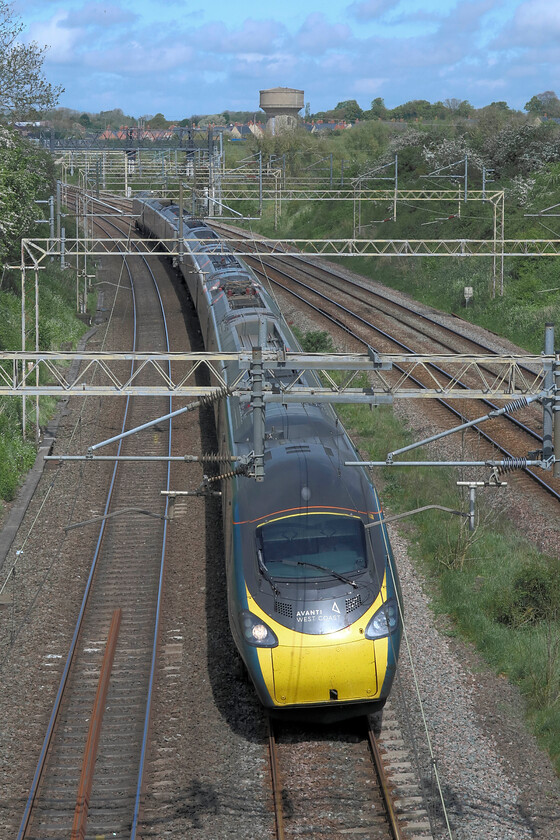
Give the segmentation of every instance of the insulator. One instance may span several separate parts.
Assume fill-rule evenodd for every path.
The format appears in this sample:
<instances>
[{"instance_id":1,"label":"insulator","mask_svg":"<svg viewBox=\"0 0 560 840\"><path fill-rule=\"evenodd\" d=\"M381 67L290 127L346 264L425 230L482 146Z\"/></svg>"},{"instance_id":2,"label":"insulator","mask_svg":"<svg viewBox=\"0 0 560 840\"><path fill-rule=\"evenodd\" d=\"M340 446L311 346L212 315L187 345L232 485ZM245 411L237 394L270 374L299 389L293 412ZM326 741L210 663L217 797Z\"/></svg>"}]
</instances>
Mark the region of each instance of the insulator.
<instances>
[{"instance_id":1,"label":"insulator","mask_svg":"<svg viewBox=\"0 0 560 840\"><path fill-rule=\"evenodd\" d=\"M506 414L510 414L528 406L529 405L528 401L526 397L520 397L504 406L504 411Z\"/></svg>"},{"instance_id":2,"label":"insulator","mask_svg":"<svg viewBox=\"0 0 560 840\"><path fill-rule=\"evenodd\" d=\"M204 463L228 463L232 461L232 456L225 452L217 453L209 453L201 455L198 460Z\"/></svg>"},{"instance_id":3,"label":"insulator","mask_svg":"<svg viewBox=\"0 0 560 840\"><path fill-rule=\"evenodd\" d=\"M520 469L526 468L527 464L527 458L521 457L514 457L510 458L506 458L503 462L498 468L499 473L501 474L509 472Z\"/></svg>"},{"instance_id":4,"label":"insulator","mask_svg":"<svg viewBox=\"0 0 560 840\"><path fill-rule=\"evenodd\" d=\"M238 467L233 470L223 474L206 478L206 483L210 484L229 479L238 476L243 475L247 475L248 470L247 465L243 465Z\"/></svg>"},{"instance_id":5,"label":"insulator","mask_svg":"<svg viewBox=\"0 0 560 840\"><path fill-rule=\"evenodd\" d=\"M216 401L230 394L230 390L226 386L222 386L222 387L212 394L206 395L202 395L199 401L201 406L212 405Z\"/></svg>"}]
</instances>

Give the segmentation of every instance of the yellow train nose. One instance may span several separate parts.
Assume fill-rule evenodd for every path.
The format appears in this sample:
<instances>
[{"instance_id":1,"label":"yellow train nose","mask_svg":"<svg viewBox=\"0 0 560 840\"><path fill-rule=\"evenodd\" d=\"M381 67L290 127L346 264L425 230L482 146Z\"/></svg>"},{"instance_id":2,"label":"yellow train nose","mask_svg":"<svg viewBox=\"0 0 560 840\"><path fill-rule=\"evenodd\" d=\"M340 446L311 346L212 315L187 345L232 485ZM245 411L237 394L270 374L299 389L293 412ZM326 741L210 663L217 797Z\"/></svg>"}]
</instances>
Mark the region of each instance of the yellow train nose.
<instances>
[{"instance_id":1,"label":"yellow train nose","mask_svg":"<svg viewBox=\"0 0 560 840\"><path fill-rule=\"evenodd\" d=\"M286 705L340 701L349 701L375 697L378 692L379 681L377 672L374 643L364 639L335 644L325 644L325 637L306 637L310 640L316 640L318 644L308 644L297 647L279 646L272 650L272 665L275 701L279 706ZM381 661L384 661L382 652L378 651ZM388 643L384 639L385 649Z\"/></svg>"}]
</instances>

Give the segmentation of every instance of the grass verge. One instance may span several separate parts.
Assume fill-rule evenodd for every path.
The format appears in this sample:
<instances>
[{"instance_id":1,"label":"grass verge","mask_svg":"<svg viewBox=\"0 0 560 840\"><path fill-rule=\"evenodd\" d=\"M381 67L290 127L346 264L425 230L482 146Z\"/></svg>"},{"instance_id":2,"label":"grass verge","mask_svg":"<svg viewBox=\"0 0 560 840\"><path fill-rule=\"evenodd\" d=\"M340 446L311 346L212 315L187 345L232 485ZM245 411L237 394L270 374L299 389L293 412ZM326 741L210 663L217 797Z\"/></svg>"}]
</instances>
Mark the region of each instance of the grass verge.
<instances>
[{"instance_id":1,"label":"grass verge","mask_svg":"<svg viewBox=\"0 0 560 840\"><path fill-rule=\"evenodd\" d=\"M520 533L513 530L506 511L495 507L484 510L484 498L479 494L478 506L479 520L475 531L469 531L465 518L439 511L426 511L403 520L399 526L407 539L412 561L423 571L435 596L433 603L435 610L452 618L454 631L475 645L492 668L518 686L524 698L527 719L541 746L547 749L560 775L560 558L543 555ZM376 481L385 507L393 513L402 513L436 502L453 510L469 511L469 502L466 489L456 487L457 472L451 468L417 467L387 467L376 470ZM413 435L395 416L390 406L371 408L347 404L336 409L365 460L383 461L387 453L413 442ZM303 333L295 327L294 331L305 352L330 352L335 349L327 331ZM423 460L423 449L415 450L414 460Z\"/></svg>"},{"instance_id":2,"label":"grass verge","mask_svg":"<svg viewBox=\"0 0 560 840\"><path fill-rule=\"evenodd\" d=\"M413 561L423 570L435 594L434 609L450 616L457 632L474 644L492 668L518 686L524 698L527 719L541 746L547 750L560 775L560 559L539 553L521 534L514 531L506 513L493 509L486 519L482 516L474 532L469 532L463 519L438 511L428 511L408 518L400 525L406 536ZM433 502L456 509L468 510L468 498L461 499L455 485L456 475L450 468L383 468L377 472L384 505L394 513L401 513ZM372 411L366 407L344 406L338 412L365 458L384 461L386 453L411 442L412 436L394 416L391 407L380 406Z\"/></svg>"},{"instance_id":3,"label":"grass verge","mask_svg":"<svg viewBox=\"0 0 560 840\"><path fill-rule=\"evenodd\" d=\"M70 269L62 271L57 263L48 263L39 274L39 350L74 349L86 328L84 321L79 319L76 313L76 283L75 272ZM36 452L34 443L36 416L36 399L27 400L26 427L26 441L22 434L22 401L20 397L0 397L0 512L3 502L10 501L14 498L23 477L33 464ZM19 272L4 271L0 291L0 350L12 350L21 348L21 281ZM35 289L34 279L28 275L26 287L26 338L27 348L35 347L34 319ZM42 396L39 401L39 424L44 425L53 414L56 406L56 399Z\"/></svg>"}]
</instances>

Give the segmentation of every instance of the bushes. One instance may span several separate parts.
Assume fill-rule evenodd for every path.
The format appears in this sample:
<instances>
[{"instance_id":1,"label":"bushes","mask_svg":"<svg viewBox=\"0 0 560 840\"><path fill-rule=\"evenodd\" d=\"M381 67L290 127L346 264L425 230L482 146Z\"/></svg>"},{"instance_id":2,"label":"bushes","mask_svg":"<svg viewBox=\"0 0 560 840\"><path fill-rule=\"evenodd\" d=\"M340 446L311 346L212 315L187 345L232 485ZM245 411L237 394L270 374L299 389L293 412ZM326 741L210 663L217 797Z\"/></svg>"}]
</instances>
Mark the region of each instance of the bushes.
<instances>
[{"instance_id":1,"label":"bushes","mask_svg":"<svg viewBox=\"0 0 560 840\"><path fill-rule=\"evenodd\" d=\"M75 310L75 274L70 270L63 272L56 263L46 265L39 275L39 346L41 350L51 350L63 347L72 348L85 330L85 325L77 318ZM8 501L14 498L22 475L32 466L35 455L35 446L22 440L22 403L20 398L3 396L0 400L0 500ZM19 274L11 271L0 293L0 350L12 350L21 348L21 304ZM40 401L40 420L44 421L48 413L53 411L55 400L43 396ZM29 283L26 291L27 317L33 321L34 293L34 283ZM34 346L34 330L28 319L27 347ZM30 413L27 419L35 424L35 417Z\"/></svg>"},{"instance_id":2,"label":"bushes","mask_svg":"<svg viewBox=\"0 0 560 840\"><path fill-rule=\"evenodd\" d=\"M41 192L46 192L52 182L54 164L50 155L46 152L37 148L14 132L0 125L0 265L11 258L15 260L19 255L19 246L21 237L30 235L35 226L37 211L35 200Z\"/></svg>"},{"instance_id":3,"label":"bushes","mask_svg":"<svg viewBox=\"0 0 560 840\"><path fill-rule=\"evenodd\" d=\"M19 298L8 292L0 291L0 350L4 350L15 349L21 346L21 306Z\"/></svg>"},{"instance_id":4,"label":"bushes","mask_svg":"<svg viewBox=\"0 0 560 840\"><path fill-rule=\"evenodd\" d=\"M311 331L302 336L297 334L297 336L303 351L310 353L330 353L334 352L334 346L331 338L327 331Z\"/></svg>"},{"instance_id":5,"label":"bushes","mask_svg":"<svg viewBox=\"0 0 560 840\"><path fill-rule=\"evenodd\" d=\"M474 643L490 665L517 685L525 697L527 713L534 731L560 771L560 559L541 555L521 534L513 530L507 511L500 511L499 499L486 507L483 493L478 495L477 512L487 511L474 533L467 530L462 519L439 511L429 511L404 519L400 526L407 535L410 554L432 583L434 609L452 617L457 632ZM456 474L447 468L383 468L376 479L383 502L395 514L436 502L452 509L467 510L469 501L460 498L454 485ZM408 432L400 427L390 408L382 406L372 412L365 407L343 406L340 412L346 426L366 457L372 460L384 460L387 453L410 442Z\"/></svg>"},{"instance_id":6,"label":"bushes","mask_svg":"<svg viewBox=\"0 0 560 840\"><path fill-rule=\"evenodd\" d=\"M505 237L528 239L555 239L553 220L537 214L560 203L560 127L551 123L537 127L511 114L507 122L500 111L499 131L481 132L478 127L461 129L450 124L433 129L393 129L371 120L337 136L315 139L315 156L333 154L336 184L341 162L344 158L345 184L353 176L391 162L398 149L399 186L412 189L451 188L453 181L431 182L422 177L426 172L469 155L469 191L481 189L482 166L492 173L491 190L504 189L506 197ZM542 349L545 321L560 321L560 296L556 258L505 258L504 295L500 295L500 277L493 278L493 257L434 257L409 259L384 257L343 259L344 264L379 282L409 293L412 297L445 311L460 312L466 319L497 332L531 352L539 353ZM400 201L394 222L391 200L373 202L362 201L360 212L361 235L375 239L492 239L494 226L492 205L488 202L438 202ZM275 231L272 203L265 203L263 220L252 223L254 229L271 235L316 238L344 238L353 235L355 208L352 201L285 202ZM474 298L465 310L463 287L474 286ZM292 139L293 164L301 161L296 141ZM392 184L371 180L367 186L386 187ZM314 140L308 137L305 142L308 156Z\"/></svg>"},{"instance_id":7,"label":"bushes","mask_svg":"<svg viewBox=\"0 0 560 840\"><path fill-rule=\"evenodd\" d=\"M20 475L30 469L35 459L35 448L30 442L24 443L21 436L21 400L17 398L4 398L0 403L0 498L9 501L13 499L17 491Z\"/></svg>"},{"instance_id":8,"label":"bushes","mask_svg":"<svg viewBox=\"0 0 560 840\"><path fill-rule=\"evenodd\" d=\"M538 557L529 562L516 573L510 583L502 589L494 607L495 619L499 622L515 628L537 625L542 622L554 620L560 616L560 563L557 558L544 558Z\"/></svg>"}]
</instances>

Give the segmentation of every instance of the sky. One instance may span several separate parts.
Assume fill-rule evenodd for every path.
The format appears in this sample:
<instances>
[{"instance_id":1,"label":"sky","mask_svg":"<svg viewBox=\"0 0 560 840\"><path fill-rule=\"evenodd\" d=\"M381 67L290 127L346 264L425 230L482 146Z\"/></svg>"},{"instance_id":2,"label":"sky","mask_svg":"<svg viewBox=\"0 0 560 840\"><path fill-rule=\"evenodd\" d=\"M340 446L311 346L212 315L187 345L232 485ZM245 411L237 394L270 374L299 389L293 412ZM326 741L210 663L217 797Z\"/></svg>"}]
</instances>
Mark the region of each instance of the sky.
<instances>
[{"instance_id":1,"label":"sky","mask_svg":"<svg viewBox=\"0 0 560 840\"><path fill-rule=\"evenodd\" d=\"M20 39L49 46L42 69L48 81L65 88L58 105L91 113L118 108L135 117L163 113L167 119L177 120L197 114L218 114L226 110L259 110L259 90L277 86L301 89L312 113L335 107L338 102L353 98L366 110L374 98L382 97L388 109L417 98L433 102L448 99L468 100L476 108L498 101L506 101L511 108L522 109L531 96L552 89L560 95L560 2L556 0L357 0L269 0L259 3L242 0L213 0L204 4L195 0L14 0L14 10L25 27Z\"/></svg>"}]
</instances>

